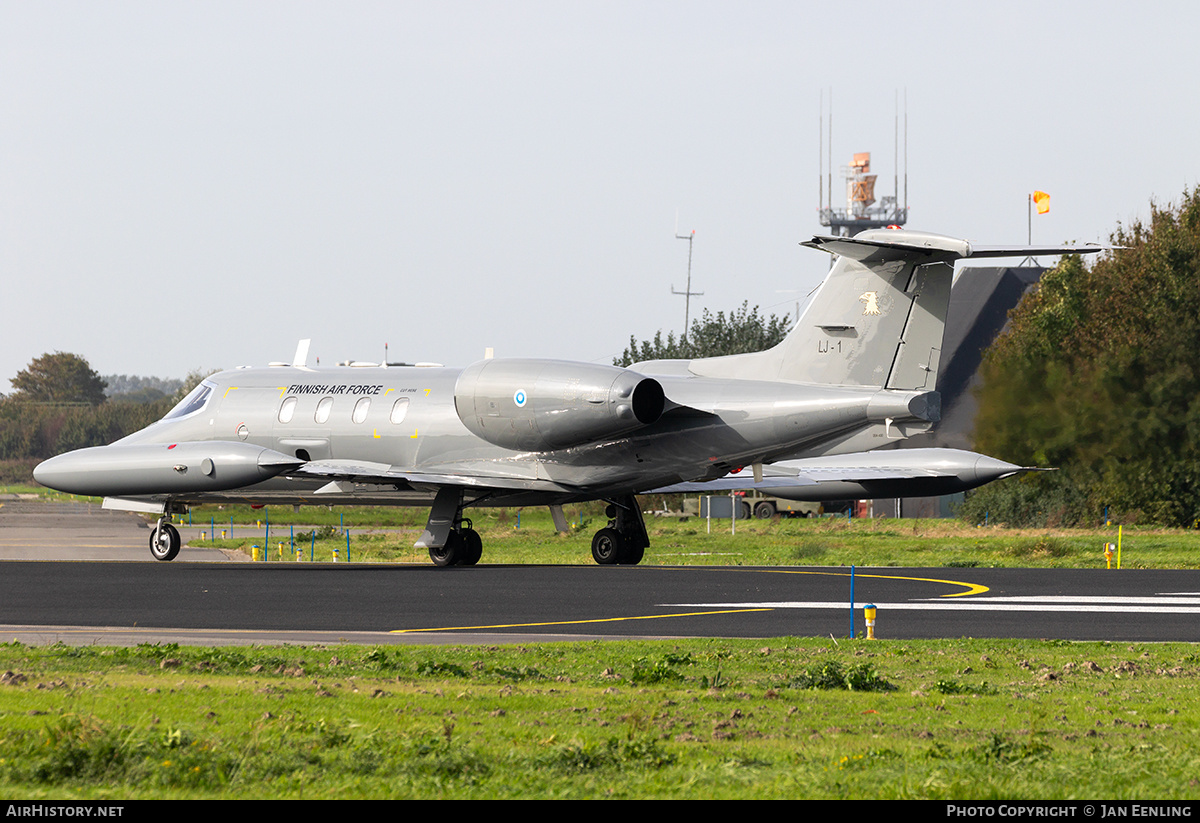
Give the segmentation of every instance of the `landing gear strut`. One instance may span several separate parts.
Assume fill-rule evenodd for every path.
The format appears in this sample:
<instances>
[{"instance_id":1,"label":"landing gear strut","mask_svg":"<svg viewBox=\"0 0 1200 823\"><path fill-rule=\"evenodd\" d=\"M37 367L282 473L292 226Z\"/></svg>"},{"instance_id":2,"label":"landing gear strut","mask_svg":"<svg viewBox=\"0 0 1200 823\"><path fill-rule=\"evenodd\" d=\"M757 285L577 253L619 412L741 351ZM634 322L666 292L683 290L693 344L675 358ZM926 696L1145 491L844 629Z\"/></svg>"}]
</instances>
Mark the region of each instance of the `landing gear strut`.
<instances>
[{"instance_id":1,"label":"landing gear strut","mask_svg":"<svg viewBox=\"0 0 1200 823\"><path fill-rule=\"evenodd\" d=\"M634 565L640 562L649 543L648 536L641 513L634 496L627 496L616 500L607 507L606 514L610 519L607 527L599 530L595 535L592 542L592 552L594 560L600 565L623 564Z\"/></svg>"},{"instance_id":2,"label":"landing gear strut","mask_svg":"<svg viewBox=\"0 0 1200 823\"><path fill-rule=\"evenodd\" d=\"M419 549L427 546L432 563L441 567L458 565L472 566L478 563L482 554L482 539L474 529L470 519L462 517L463 503L463 492L459 489L444 486L438 493L434 501L425 530L416 544Z\"/></svg>"},{"instance_id":3,"label":"landing gear strut","mask_svg":"<svg viewBox=\"0 0 1200 823\"><path fill-rule=\"evenodd\" d=\"M171 561L178 555L181 544L179 531L164 518L160 519L150 534L149 543L152 556L158 561Z\"/></svg>"}]
</instances>

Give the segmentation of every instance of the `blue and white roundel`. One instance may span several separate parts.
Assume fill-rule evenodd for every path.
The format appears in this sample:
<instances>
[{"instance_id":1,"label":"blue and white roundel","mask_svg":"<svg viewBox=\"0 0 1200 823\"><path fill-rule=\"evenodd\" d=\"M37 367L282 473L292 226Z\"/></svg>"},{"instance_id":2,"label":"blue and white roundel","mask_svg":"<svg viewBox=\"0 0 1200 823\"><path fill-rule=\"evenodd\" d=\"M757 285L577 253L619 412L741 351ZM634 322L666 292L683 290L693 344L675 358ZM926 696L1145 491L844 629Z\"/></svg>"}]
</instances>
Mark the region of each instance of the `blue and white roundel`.
<instances>
[{"instance_id":1,"label":"blue and white roundel","mask_svg":"<svg viewBox=\"0 0 1200 823\"><path fill-rule=\"evenodd\" d=\"M525 407L527 400L526 393L522 390L517 390L515 393L513 398L515 403L518 407Z\"/></svg>"}]
</instances>

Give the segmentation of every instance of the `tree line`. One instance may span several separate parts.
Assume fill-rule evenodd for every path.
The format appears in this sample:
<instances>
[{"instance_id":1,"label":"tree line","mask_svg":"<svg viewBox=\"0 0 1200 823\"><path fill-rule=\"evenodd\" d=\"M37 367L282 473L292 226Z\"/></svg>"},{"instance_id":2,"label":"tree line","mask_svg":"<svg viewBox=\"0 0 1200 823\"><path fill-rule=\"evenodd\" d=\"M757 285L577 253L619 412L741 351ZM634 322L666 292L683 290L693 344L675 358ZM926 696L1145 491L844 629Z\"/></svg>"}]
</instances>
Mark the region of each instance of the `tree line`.
<instances>
[{"instance_id":1,"label":"tree line","mask_svg":"<svg viewBox=\"0 0 1200 823\"><path fill-rule=\"evenodd\" d=\"M1152 207L1149 222L1118 228L1110 238L1115 249L1089 267L1077 256L1066 256L1010 314L1010 325L985 354L974 442L979 450L1019 464L1060 469L982 488L967 498L965 516L1019 525L1092 524L1107 514L1116 521L1194 527L1200 520L1200 189L1185 193L1178 206Z\"/></svg>"},{"instance_id":2,"label":"tree line","mask_svg":"<svg viewBox=\"0 0 1200 823\"><path fill-rule=\"evenodd\" d=\"M119 379L132 390L131 394L106 396L107 381L96 373L82 356L55 351L36 358L11 381L15 391L7 397L0 397L0 460L41 460L75 449L108 444L149 425L160 418L204 377L202 373L191 373L186 380L163 381L153 378L129 378L122 375ZM174 386L173 393L167 394L161 389Z\"/></svg>"}]
</instances>

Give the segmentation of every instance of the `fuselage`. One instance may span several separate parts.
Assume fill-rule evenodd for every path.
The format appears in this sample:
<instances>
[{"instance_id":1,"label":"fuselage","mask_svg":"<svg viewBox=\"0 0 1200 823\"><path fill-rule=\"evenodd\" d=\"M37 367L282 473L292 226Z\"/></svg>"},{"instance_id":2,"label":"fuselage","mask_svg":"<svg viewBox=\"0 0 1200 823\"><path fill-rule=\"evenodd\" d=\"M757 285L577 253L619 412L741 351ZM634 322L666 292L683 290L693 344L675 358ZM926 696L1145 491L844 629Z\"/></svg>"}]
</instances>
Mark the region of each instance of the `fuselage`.
<instances>
[{"instance_id":1,"label":"fuselage","mask_svg":"<svg viewBox=\"0 0 1200 823\"><path fill-rule=\"evenodd\" d=\"M131 446L226 443L253 445L310 466L360 464L402 476L393 484L377 481L330 489L324 481L289 474L231 489L163 492L152 496L183 501L234 499L255 502L373 502L427 504L438 484L421 485L423 475L469 478L467 495L503 505L572 501L630 494L684 480L715 478L741 466L836 450L832 445L866 429L879 429L886 420L919 418L930 394L851 386L839 387L673 375L647 376L627 370L561 361L498 361L504 380L487 384L486 403L470 368L348 367L317 369L290 366L231 370L211 376L162 420L109 446L60 456L39 467L44 482L54 486L53 470L67 466L84 481L71 490L98 495L126 494L104 486L104 460ZM649 416L621 418L621 396L604 394L606 381L619 387L623 381L661 385L659 405ZM569 444L558 448L518 449L496 444L513 442L515 430L539 442L553 437ZM597 421L612 418L618 434L596 433ZM547 382L545 374L583 376ZM95 471L69 461L88 459ZM617 409L604 418L606 405Z\"/></svg>"}]
</instances>

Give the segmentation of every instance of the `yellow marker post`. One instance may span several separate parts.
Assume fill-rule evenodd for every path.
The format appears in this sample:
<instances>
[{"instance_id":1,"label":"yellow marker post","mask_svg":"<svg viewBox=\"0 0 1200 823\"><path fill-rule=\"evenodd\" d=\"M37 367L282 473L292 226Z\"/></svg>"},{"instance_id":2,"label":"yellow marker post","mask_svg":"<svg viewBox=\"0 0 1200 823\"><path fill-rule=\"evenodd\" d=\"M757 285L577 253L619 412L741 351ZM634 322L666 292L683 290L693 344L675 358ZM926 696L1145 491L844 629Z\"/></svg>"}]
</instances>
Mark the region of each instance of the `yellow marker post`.
<instances>
[{"instance_id":1,"label":"yellow marker post","mask_svg":"<svg viewBox=\"0 0 1200 823\"><path fill-rule=\"evenodd\" d=\"M1111 569L1112 567L1112 562L1115 555L1115 544L1106 541L1104 549L1104 555L1106 559L1106 568Z\"/></svg>"},{"instance_id":2,"label":"yellow marker post","mask_svg":"<svg viewBox=\"0 0 1200 823\"><path fill-rule=\"evenodd\" d=\"M1117 556L1117 568L1120 569L1121 567L1121 554L1122 536L1122 532L1123 526L1119 524L1118 531Z\"/></svg>"},{"instance_id":3,"label":"yellow marker post","mask_svg":"<svg viewBox=\"0 0 1200 823\"><path fill-rule=\"evenodd\" d=\"M226 539L226 530L222 530L222 540Z\"/></svg>"},{"instance_id":4,"label":"yellow marker post","mask_svg":"<svg viewBox=\"0 0 1200 823\"><path fill-rule=\"evenodd\" d=\"M279 541L278 548L278 556L280 561L282 561L283 555L284 545L284 541Z\"/></svg>"},{"instance_id":5,"label":"yellow marker post","mask_svg":"<svg viewBox=\"0 0 1200 823\"><path fill-rule=\"evenodd\" d=\"M256 544L252 544L252 561L259 562L262 558L262 551L261 547Z\"/></svg>"},{"instance_id":6,"label":"yellow marker post","mask_svg":"<svg viewBox=\"0 0 1200 823\"><path fill-rule=\"evenodd\" d=\"M867 639L875 639L874 629L877 611L877 607L873 604L867 604L864 608L864 614L867 634L866 635Z\"/></svg>"}]
</instances>

